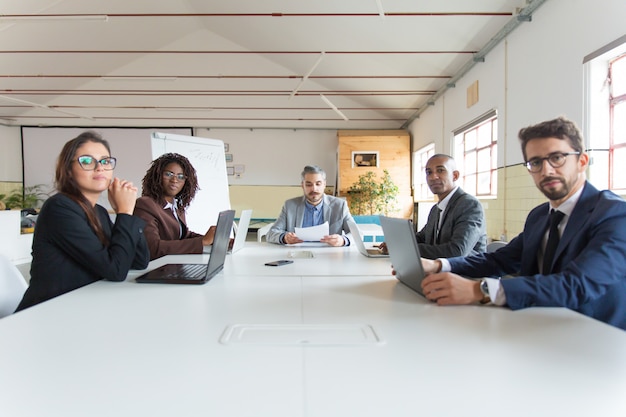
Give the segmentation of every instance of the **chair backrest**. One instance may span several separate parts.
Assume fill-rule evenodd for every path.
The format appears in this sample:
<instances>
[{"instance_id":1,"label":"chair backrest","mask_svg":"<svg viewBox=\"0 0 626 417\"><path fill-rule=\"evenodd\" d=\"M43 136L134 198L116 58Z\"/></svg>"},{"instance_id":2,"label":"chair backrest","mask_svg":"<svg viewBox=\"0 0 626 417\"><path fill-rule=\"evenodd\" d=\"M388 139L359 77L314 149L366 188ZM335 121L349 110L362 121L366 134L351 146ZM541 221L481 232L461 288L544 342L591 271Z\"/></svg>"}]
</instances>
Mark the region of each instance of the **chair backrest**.
<instances>
[{"instance_id":1,"label":"chair backrest","mask_svg":"<svg viewBox=\"0 0 626 417\"><path fill-rule=\"evenodd\" d=\"M272 226L273 226L274 222L267 224L257 230L257 242L262 242L263 240L263 236L264 236L268 233Z\"/></svg>"},{"instance_id":2,"label":"chair backrest","mask_svg":"<svg viewBox=\"0 0 626 417\"><path fill-rule=\"evenodd\" d=\"M502 247L506 246L507 242L501 241L492 241L491 243L487 244L486 251L487 252L493 252Z\"/></svg>"},{"instance_id":3,"label":"chair backrest","mask_svg":"<svg viewBox=\"0 0 626 417\"><path fill-rule=\"evenodd\" d=\"M7 316L13 313L21 300L27 287L26 281L19 270L5 256L0 254L0 318Z\"/></svg>"}]
</instances>

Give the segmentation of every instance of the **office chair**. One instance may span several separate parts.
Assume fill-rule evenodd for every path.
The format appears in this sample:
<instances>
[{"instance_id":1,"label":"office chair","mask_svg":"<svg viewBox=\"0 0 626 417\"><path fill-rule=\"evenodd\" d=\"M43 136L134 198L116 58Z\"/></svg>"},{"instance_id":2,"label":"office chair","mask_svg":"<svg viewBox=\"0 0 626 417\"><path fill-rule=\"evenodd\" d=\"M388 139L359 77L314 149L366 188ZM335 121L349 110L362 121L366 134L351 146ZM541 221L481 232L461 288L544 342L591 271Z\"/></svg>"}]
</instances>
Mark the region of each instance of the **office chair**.
<instances>
[{"instance_id":1,"label":"office chair","mask_svg":"<svg viewBox=\"0 0 626 417\"><path fill-rule=\"evenodd\" d=\"M262 239L269 231L273 225L274 223L272 222L262 227L257 230L257 242L261 243L263 239Z\"/></svg>"},{"instance_id":2,"label":"office chair","mask_svg":"<svg viewBox=\"0 0 626 417\"><path fill-rule=\"evenodd\" d=\"M0 254L0 319L13 313L21 300L27 287L27 283L19 270L5 256Z\"/></svg>"},{"instance_id":3,"label":"office chair","mask_svg":"<svg viewBox=\"0 0 626 417\"><path fill-rule=\"evenodd\" d=\"M487 244L486 251L486 252L491 253L489 252L494 252L498 249L502 247L506 246L507 242L501 241L492 241L491 243Z\"/></svg>"}]
</instances>

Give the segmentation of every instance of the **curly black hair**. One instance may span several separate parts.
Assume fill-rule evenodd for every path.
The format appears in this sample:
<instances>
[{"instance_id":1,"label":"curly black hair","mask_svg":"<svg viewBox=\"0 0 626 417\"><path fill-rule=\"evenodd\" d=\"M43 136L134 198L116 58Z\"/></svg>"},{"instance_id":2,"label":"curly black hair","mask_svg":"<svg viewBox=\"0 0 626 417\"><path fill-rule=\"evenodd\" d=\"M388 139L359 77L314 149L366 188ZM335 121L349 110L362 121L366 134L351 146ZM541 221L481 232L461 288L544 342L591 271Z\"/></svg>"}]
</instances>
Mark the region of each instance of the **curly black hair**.
<instances>
[{"instance_id":1,"label":"curly black hair","mask_svg":"<svg viewBox=\"0 0 626 417\"><path fill-rule=\"evenodd\" d=\"M185 183L181 191L176 197L181 206L186 209L194 198L199 189L196 171L188 159L184 156L177 153L166 153L153 161L142 181L142 196L147 196L152 198L157 201L163 199L162 177L166 166L171 163L176 163L180 165L186 178Z\"/></svg>"}]
</instances>

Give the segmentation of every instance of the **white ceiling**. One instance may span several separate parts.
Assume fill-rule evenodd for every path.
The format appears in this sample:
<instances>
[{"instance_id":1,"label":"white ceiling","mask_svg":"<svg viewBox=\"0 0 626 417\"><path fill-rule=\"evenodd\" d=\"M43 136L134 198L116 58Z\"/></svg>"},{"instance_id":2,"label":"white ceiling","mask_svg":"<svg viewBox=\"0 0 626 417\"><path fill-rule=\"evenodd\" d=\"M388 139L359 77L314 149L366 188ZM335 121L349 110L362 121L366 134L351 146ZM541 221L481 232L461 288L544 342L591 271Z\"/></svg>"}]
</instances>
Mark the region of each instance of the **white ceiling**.
<instances>
[{"instance_id":1,"label":"white ceiling","mask_svg":"<svg viewBox=\"0 0 626 417\"><path fill-rule=\"evenodd\" d=\"M4 0L0 2L0 88L0 123L5 125L203 127L371 129L400 129L474 57L528 2L521 0L262 0L109 0L95 1L73 0ZM68 15L107 15L106 20L68 20ZM32 21L34 15L49 16Z\"/></svg>"}]
</instances>

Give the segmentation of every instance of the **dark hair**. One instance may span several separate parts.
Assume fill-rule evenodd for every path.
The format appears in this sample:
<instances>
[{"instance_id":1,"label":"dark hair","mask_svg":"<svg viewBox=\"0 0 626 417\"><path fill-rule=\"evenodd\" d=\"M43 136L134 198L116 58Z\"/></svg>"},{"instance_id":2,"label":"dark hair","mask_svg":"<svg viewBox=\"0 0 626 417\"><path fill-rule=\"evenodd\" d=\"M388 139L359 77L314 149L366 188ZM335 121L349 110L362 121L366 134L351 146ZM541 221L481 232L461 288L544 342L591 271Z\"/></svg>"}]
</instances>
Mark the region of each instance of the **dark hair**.
<instances>
[{"instance_id":1,"label":"dark hair","mask_svg":"<svg viewBox=\"0 0 626 417\"><path fill-rule=\"evenodd\" d=\"M324 180L326 180L326 174L324 170L320 167L316 165L309 165L305 166L301 174L301 181L304 181L305 177L306 174L310 174L312 173L321 175Z\"/></svg>"},{"instance_id":2,"label":"dark hair","mask_svg":"<svg viewBox=\"0 0 626 417\"><path fill-rule=\"evenodd\" d=\"M522 151L525 161L526 159L526 146L529 141L533 139L558 138L558 139L567 140L573 149L578 152L583 153L584 149L582 136L578 128L574 122L570 121L563 117L558 118L527 127L520 130L518 135L521 143Z\"/></svg>"},{"instance_id":3,"label":"dark hair","mask_svg":"<svg viewBox=\"0 0 626 417\"><path fill-rule=\"evenodd\" d=\"M147 196L159 201L163 199L163 194L162 177L166 166L171 163L176 163L180 165L186 178L185 182L181 191L176 197L180 204L184 209L188 207L199 189L196 171L188 159L184 156L177 153L167 153L154 160L145 175L142 181L142 196Z\"/></svg>"},{"instance_id":4,"label":"dark hair","mask_svg":"<svg viewBox=\"0 0 626 417\"><path fill-rule=\"evenodd\" d=\"M75 138L67 142L62 149L57 161L55 177L55 187L57 191L67 196L80 205L86 214L89 223L100 240L104 245L108 245L108 239L105 235L94 207L88 199L84 196L72 174L72 164L76 159L77 149L87 142L91 142L104 145L110 156L110 144L97 133L93 131L86 131Z\"/></svg>"}]
</instances>

